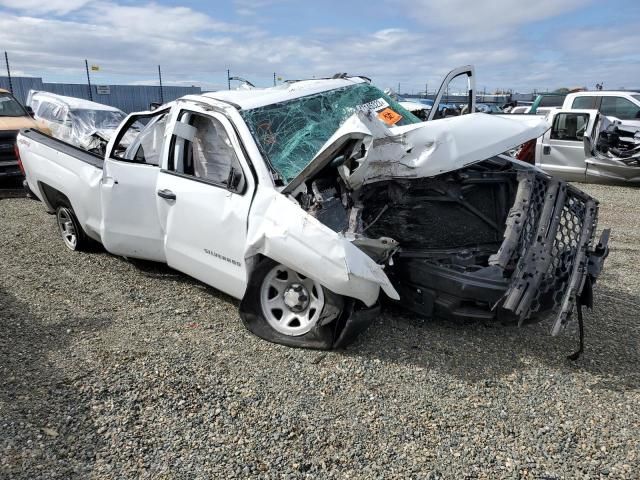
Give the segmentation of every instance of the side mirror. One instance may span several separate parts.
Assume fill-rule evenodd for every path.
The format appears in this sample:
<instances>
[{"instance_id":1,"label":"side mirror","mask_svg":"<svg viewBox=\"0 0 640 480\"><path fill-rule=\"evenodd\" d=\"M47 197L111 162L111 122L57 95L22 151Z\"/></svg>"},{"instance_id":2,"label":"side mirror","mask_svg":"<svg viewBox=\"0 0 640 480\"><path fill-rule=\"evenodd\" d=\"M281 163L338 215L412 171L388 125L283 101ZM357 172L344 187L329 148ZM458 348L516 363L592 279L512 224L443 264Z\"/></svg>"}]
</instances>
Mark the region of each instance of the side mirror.
<instances>
[{"instance_id":1,"label":"side mirror","mask_svg":"<svg viewBox=\"0 0 640 480\"><path fill-rule=\"evenodd\" d=\"M26 106L25 108L29 116L34 117L35 115L35 113L32 107L30 106Z\"/></svg>"}]
</instances>

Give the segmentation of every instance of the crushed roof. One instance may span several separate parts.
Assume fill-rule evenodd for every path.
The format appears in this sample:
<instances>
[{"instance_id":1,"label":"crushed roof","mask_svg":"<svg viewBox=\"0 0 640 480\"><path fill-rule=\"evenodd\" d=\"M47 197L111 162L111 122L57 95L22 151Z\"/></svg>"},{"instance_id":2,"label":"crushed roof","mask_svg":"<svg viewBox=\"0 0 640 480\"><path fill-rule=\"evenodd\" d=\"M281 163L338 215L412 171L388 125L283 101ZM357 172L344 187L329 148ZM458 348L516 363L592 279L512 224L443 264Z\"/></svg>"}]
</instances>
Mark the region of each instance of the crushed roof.
<instances>
[{"instance_id":1,"label":"crushed roof","mask_svg":"<svg viewBox=\"0 0 640 480\"><path fill-rule=\"evenodd\" d=\"M249 109L279 103L301 97L365 82L366 80L360 77L349 77L337 79L328 79L306 80L282 84L274 87L228 90L204 93L202 96L238 105L241 109Z\"/></svg>"}]
</instances>

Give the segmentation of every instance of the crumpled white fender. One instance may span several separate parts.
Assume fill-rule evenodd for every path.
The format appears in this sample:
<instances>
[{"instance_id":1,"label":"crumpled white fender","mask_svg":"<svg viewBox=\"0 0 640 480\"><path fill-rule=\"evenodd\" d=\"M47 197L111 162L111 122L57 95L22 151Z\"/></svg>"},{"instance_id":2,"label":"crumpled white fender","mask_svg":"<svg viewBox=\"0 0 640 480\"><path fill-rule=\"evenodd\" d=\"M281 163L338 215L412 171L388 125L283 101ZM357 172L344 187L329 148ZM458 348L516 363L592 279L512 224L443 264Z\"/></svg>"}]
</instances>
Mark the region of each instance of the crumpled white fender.
<instances>
[{"instance_id":1,"label":"crumpled white fender","mask_svg":"<svg viewBox=\"0 0 640 480\"><path fill-rule=\"evenodd\" d=\"M371 143L364 158L359 161L360 166L348 175L342 176L354 190L365 183L387 178L416 178L429 177L464 167L502 153L531 139L539 137L550 127L545 119L536 117L514 119L504 116L475 113L407 126L390 129L375 117L359 114L359 119L371 132ZM362 132L362 126L356 130Z\"/></svg>"},{"instance_id":2,"label":"crumpled white fender","mask_svg":"<svg viewBox=\"0 0 640 480\"><path fill-rule=\"evenodd\" d=\"M390 298L398 300L399 296L381 266L352 244L343 236L324 225L282 194L275 191L258 187L253 203L248 228L246 259L261 254L293 269L298 272L315 280L333 292L360 300L367 306L372 306L377 301L380 287Z\"/></svg>"},{"instance_id":3,"label":"crumpled white fender","mask_svg":"<svg viewBox=\"0 0 640 480\"><path fill-rule=\"evenodd\" d=\"M325 144L311 162L284 190L290 191L318 171L331 160L334 153L350 139L361 139L366 150L365 155L357 160L358 167L341 167L341 175L346 184L354 190L367 183L393 178L417 178L430 177L465 167L470 164L482 161L507 151L527 141L542 135L550 126L545 118L534 116L513 116L476 113L404 126L390 128L370 112L362 111L356 113L346 121Z\"/></svg>"}]
</instances>

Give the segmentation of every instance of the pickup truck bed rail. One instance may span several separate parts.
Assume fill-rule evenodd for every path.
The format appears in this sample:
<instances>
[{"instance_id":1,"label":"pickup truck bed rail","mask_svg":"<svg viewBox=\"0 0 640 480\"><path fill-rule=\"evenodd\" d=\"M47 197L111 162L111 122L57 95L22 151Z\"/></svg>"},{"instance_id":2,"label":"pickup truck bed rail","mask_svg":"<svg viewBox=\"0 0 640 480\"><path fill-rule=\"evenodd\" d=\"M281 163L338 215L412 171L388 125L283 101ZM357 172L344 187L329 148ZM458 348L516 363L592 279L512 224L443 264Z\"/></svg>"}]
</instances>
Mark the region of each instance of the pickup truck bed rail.
<instances>
[{"instance_id":1,"label":"pickup truck bed rail","mask_svg":"<svg viewBox=\"0 0 640 480\"><path fill-rule=\"evenodd\" d=\"M104 159L100 156L50 136L34 129L25 129L20 132L23 137L36 141L91 165L100 169L103 168Z\"/></svg>"}]
</instances>

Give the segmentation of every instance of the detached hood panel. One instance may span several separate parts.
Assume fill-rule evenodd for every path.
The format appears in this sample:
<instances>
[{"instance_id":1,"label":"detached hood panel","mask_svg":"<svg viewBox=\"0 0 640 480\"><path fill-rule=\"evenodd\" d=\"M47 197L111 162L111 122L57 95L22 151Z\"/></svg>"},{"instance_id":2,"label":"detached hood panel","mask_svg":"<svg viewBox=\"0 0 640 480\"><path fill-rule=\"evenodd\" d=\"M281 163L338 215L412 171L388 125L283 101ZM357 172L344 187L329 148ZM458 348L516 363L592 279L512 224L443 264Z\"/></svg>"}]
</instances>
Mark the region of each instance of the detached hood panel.
<instances>
[{"instance_id":1,"label":"detached hood panel","mask_svg":"<svg viewBox=\"0 0 640 480\"><path fill-rule=\"evenodd\" d=\"M492 115L477 113L448 118L401 127L389 128L374 115L364 112L358 112L348 119L330 139L307 167L285 188L284 193L292 191L304 181L323 169L327 164L339 156L344 155L345 159L340 168L340 173L347 185L354 189L366 183L397 177L412 178L429 177L461 168L467 165L490 158L542 135L550 126L547 120L541 117Z\"/></svg>"}]
</instances>

